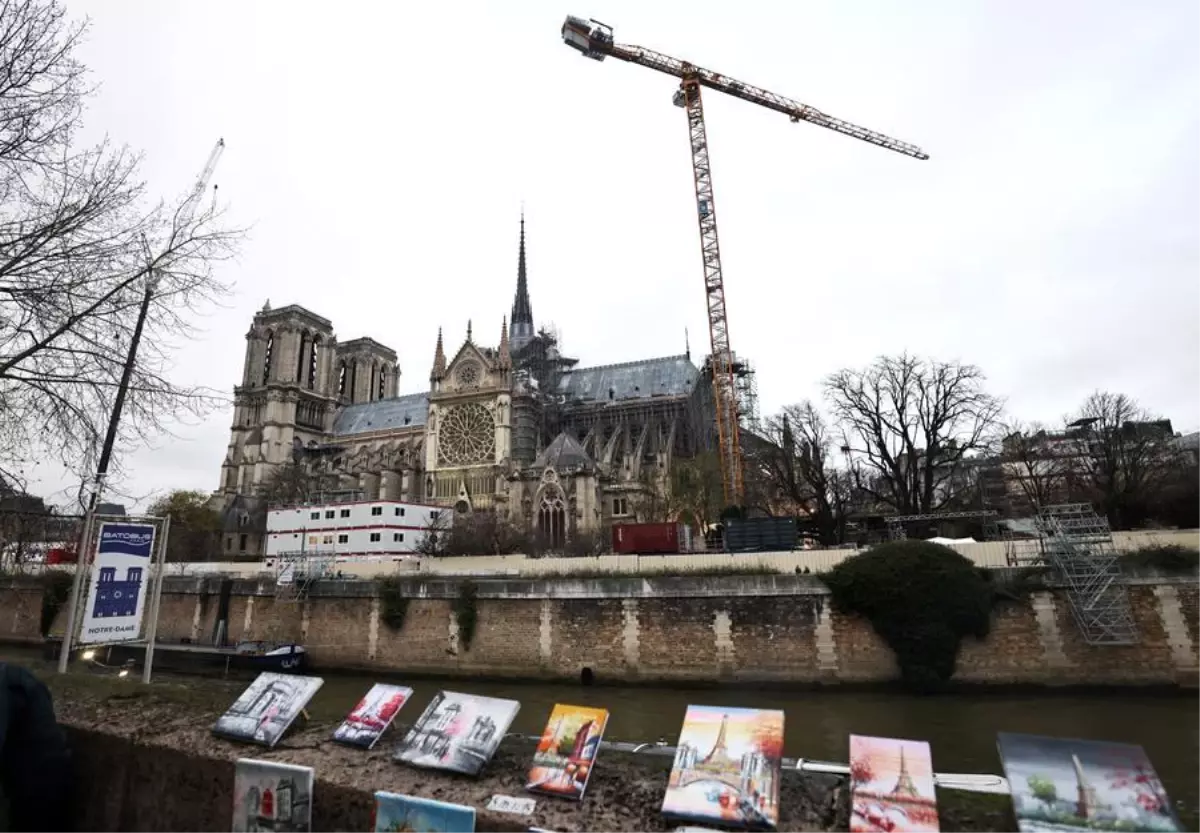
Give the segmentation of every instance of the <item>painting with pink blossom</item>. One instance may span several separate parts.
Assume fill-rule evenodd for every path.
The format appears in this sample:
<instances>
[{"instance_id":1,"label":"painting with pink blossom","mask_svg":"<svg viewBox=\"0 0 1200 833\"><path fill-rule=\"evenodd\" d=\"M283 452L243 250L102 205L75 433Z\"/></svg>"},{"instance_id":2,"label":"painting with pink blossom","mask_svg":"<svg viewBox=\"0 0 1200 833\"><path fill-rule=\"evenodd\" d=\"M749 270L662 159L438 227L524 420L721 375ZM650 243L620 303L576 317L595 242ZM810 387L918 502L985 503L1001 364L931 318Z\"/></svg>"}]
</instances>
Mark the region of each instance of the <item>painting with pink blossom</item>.
<instances>
[{"instance_id":1,"label":"painting with pink blossom","mask_svg":"<svg viewBox=\"0 0 1200 833\"><path fill-rule=\"evenodd\" d=\"M521 706L517 701L442 691L435 696L419 719L404 736L395 755L395 759L413 765L477 775L494 754Z\"/></svg>"},{"instance_id":2,"label":"painting with pink blossom","mask_svg":"<svg viewBox=\"0 0 1200 833\"><path fill-rule=\"evenodd\" d=\"M930 746L923 741L850 735L851 833L938 833L939 824Z\"/></svg>"},{"instance_id":3,"label":"painting with pink blossom","mask_svg":"<svg viewBox=\"0 0 1200 833\"><path fill-rule=\"evenodd\" d=\"M1170 800L1143 749L1136 745L1007 733L999 733L999 749L1012 794L1014 813L1022 833L1038 831L1149 831L1167 833L1184 829L1175 815Z\"/></svg>"}]
</instances>

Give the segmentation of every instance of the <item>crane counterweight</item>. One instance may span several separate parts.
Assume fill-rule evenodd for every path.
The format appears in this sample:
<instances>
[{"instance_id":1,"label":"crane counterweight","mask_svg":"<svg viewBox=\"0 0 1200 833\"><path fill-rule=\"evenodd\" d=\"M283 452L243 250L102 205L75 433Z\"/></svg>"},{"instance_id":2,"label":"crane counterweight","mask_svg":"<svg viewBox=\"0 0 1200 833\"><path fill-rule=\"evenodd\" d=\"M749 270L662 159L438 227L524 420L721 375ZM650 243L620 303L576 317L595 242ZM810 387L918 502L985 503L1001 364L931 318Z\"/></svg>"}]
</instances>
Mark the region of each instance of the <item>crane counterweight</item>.
<instances>
[{"instance_id":1,"label":"crane counterweight","mask_svg":"<svg viewBox=\"0 0 1200 833\"><path fill-rule=\"evenodd\" d=\"M697 216L700 230L701 250L712 353L711 365L716 427L726 505L741 505L744 492L738 406L734 375L734 356L730 343L708 147L700 87L713 89L787 115L792 122L808 122L919 160L930 158L919 147L828 115L818 109L675 58L637 46L616 44L611 26L568 15L560 32L565 43L585 56L601 62L607 55L681 79L672 103L686 110L692 156Z\"/></svg>"}]
</instances>

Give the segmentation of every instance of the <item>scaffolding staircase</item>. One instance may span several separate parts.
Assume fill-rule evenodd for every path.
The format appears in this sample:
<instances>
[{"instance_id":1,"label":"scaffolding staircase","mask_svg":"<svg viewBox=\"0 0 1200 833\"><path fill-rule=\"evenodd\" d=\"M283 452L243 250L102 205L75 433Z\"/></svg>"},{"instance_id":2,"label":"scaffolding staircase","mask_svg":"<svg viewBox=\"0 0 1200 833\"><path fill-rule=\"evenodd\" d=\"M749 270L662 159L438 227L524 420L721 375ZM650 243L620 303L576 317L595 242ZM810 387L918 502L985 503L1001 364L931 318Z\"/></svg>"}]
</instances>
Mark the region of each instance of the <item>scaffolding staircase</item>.
<instances>
[{"instance_id":1,"label":"scaffolding staircase","mask_svg":"<svg viewBox=\"0 0 1200 833\"><path fill-rule=\"evenodd\" d=\"M1043 555L1046 564L1056 569L1065 585L1071 610L1085 642L1094 645L1136 645L1138 634L1125 586L1121 581L1121 573L1107 520L1099 516L1089 504L1067 504L1042 508L1037 519L1037 526L1042 535Z\"/></svg>"},{"instance_id":2,"label":"scaffolding staircase","mask_svg":"<svg viewBox=\"0 0 1200 833\"><path fill-rule=\"evenodd\" d=\"M333 554L315 554L304 552L279 554L277 565L276 592L275 597L277 601L299 601L305 598L313 582L333 576L336 559Z\"/></svg>"}]
</instances>

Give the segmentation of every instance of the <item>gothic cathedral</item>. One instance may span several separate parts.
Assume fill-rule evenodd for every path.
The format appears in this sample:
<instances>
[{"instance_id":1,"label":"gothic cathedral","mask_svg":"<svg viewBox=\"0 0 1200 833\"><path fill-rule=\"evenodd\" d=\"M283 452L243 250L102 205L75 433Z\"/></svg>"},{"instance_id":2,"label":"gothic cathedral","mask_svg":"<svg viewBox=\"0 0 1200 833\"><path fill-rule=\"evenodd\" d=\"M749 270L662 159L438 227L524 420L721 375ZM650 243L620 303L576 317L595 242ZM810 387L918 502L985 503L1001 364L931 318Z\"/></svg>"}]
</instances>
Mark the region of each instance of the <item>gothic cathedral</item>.
<instances>
[{"instance_id":1,"label":"gothic cathedral","mask_svg":"<svg viewBox=\"0 0 1200 833\"><path fill-rule=\"evenodd\" d=\"M691 456L711 445L711 390L688 354L587 368L560 354L555 333L535 327L526 268L524 218L520 230L516 291L510 318L501 320L494 347L479 343L469 322L463 343L450 356L439 328L427 389L400 396L400 369L395 351L367 337L339 343L329 320L297 305L261 309L249 329L242 383L235 387L234 420L216 499L224 512L227 551L243 553L260 552L270 483L288 466L322 483L325 490L357 493L365 500L397 500L450 506L458 513L495 512L525 529L538 531L553 549L581 531L596 531L615 521L637 521L649 496L665 492L673 459Z\"/></svg>"}]
</instances>

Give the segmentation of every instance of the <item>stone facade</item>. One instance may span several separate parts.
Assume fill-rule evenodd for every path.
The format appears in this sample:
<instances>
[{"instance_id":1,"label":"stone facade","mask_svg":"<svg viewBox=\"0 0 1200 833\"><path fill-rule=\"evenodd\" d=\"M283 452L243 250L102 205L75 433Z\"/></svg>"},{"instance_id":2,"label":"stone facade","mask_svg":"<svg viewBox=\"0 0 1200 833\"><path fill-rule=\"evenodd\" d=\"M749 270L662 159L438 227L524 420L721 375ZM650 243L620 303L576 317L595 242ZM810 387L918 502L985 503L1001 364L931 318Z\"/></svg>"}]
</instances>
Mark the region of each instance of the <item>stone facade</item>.
<instances>
[{"instance_id":1,"label":"stone facade","mask_svg":"<svg viewBox=\"0 0 1200 833\"><path fill-rule=\"evenodd\" d=\"M672 461L711 446L710 391L688 355L586 368L559 353L553 333L535 330L526 274L524 223L522 219L517 286L511 318L500 321L494 347L477 340L470 322L459 349L449 355L439 328L427 391L399 395L400 369L395 351L367 337L340 343L329 320L299 306L264 307L251 322L241 385L236 386L231 436L215 500L226 516L226 553L256 554L262 539L266 490L280 468L293 462L303 465L324 492L356 493L366 500L391 499L451 506L463 513L494 510L523 528L539 531L551 550L561 548L575 533L599 531L612 520L637 520L646 497L665 490Z\"/></svg>"},{"instance_id":2,"label":"stone facade","mask_svg":"<svg viewBox=\"0 0 1200 833\"><path fill-rule=\"evenodd\" d=\"M894 655L866 621L832 611L825 587L806 575L733 577L480 582L478 588L476 633L468 649L459 633L453 607L460 585L448 579L413 580L405 593L411 597L402 629L394 631L381 622L380 602L372 582L324 582L303 602L277 601L273 584L238 581L233 584L226 619L229 639L297 640L306 644L317 666L450 675L578 680L584 668L609 681L781 682L822 684L887 682L899 677ZM1026 602L1005 604L994 613L990 635L983 641L966 640L960 648L956 680L968 683L991 684L1196 686L1200 663L1186 609L1195 610L1199 593L1195 579L1129 579L1129 591L1140 639L1134 646L1092 646L1082 642L1065 598L1047 591ZM158 636L165 641L210 641L218 626L218 584L215 580L171 579L162 598ZM0 639L38 639L34 590L13 579L0 589L0 609L14 613L0 619ZM61 632L66 616L61 612L51 632Z\"/></svg>"}]
</instances>

